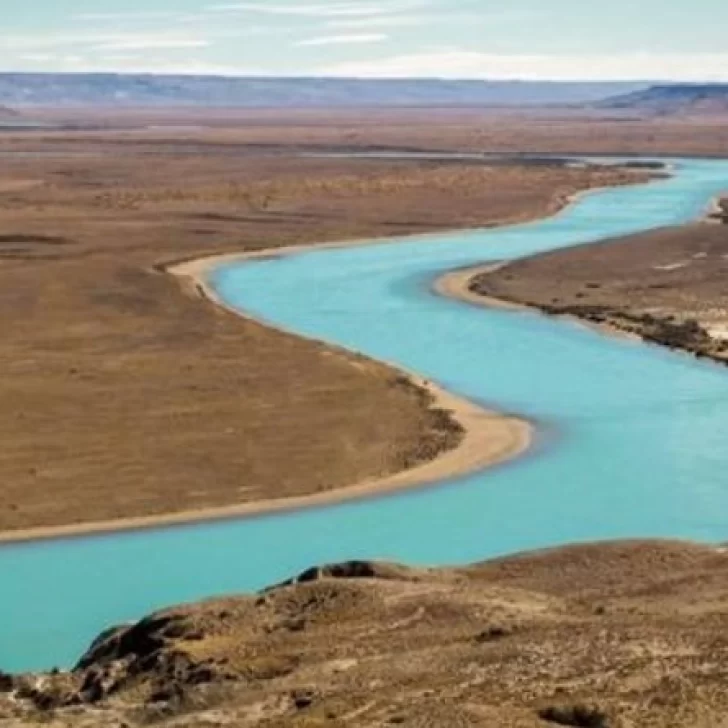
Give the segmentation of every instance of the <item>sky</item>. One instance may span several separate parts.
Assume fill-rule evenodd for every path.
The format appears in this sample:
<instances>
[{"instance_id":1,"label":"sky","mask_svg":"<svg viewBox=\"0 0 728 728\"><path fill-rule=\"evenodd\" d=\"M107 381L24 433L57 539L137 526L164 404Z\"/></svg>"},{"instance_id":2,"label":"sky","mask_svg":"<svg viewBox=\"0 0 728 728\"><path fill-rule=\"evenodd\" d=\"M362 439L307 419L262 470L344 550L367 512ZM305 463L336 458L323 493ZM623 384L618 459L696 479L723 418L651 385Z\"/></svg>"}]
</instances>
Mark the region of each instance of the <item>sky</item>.
<instances>
[{"instance_id":1,"label":"sky","mask_svg":"<svg viewBox=\"0 0 728 728\"><path fill-rule=\"evenodd\" d=\"M271 0L29 0L0 0L0 71L104 71L249 75L535 79L728 81L728 0L611 0L595 3L585 0Z\"/></svg>"}]
</instances>

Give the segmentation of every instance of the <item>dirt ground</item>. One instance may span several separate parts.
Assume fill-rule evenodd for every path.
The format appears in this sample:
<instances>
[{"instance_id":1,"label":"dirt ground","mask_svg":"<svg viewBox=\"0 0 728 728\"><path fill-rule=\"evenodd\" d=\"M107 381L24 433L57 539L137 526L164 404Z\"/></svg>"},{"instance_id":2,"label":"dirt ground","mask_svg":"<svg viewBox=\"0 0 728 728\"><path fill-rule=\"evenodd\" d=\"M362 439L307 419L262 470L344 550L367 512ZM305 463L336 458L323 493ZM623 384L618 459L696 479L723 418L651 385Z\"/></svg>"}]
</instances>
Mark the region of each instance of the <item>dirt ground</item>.
<instances>
[{"instance_id":1,"label":"dirt ground","mask_svg":"<svg viewBox=\"0 0 728 728\"><path fill-rule=\"evenodd\" d=\"M560 725L587 728L721 728L728 710L726 665L728 617L728 557L722 548L666 542L646 542L579 546L509 558L463 569L426 571L385 564L357 563L308 571L295 583L255 596L231 598L162 612L135 625L106 633L93 645L72 674L4 679L4 692L0 687L0 726L19 728L41 724L56 728L113 728L155 725L166 728L260 727L283 728L409 726L413 728L483 726L538 728Z\"/></svg>"},{"instance_id":2,"label":"dirt ground","mask_svg":"<svg viewBox=\"0 0 728 728\"><path fill-rule=\"evenodd\" d=\"M728 362L728 290L725 283L728 272L728 224L719 224L717 215L713 222L651 232L616 241L559 251L516 262L498 270L478 276L470 285L476 292L505 300L534 306L553 314L569 314L642 336L651 341Z\"/></svg>"},{"instance_id":3,"label":"dirt ground","mask_svg":"<svg viewBox=\"0 0 728 728\"><path fill-rule=\"evenodd\" d=\"M171 513L324 491L402 470L455 445L462 434L452 420L431 407L426 396L389 369L245 322L183 294L177 281L159 271L166 262L214 253L501 223L543 215L557 209L573 191L628 179L621 172L523 166L305 158L238 143L202 143L194 131L179 131L153 141L119 133L0 134L0 317L2 321L0 399L0 531ZM277 128L280 141L309 133L288 121ZM400 144L408 140L407 128L400 128Z\"/></svg>"}]
</instances>

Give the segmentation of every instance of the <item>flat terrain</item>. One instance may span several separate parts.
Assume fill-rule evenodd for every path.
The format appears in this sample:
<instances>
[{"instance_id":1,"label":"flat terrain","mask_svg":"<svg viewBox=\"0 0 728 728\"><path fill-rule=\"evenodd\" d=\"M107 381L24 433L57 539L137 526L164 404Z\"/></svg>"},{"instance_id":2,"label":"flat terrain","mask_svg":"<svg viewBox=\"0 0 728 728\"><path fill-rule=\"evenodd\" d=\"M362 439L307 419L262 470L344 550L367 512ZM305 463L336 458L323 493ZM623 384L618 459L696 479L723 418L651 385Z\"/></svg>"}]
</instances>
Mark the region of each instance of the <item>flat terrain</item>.
<instances>
[{"instance_id":1,"label":"flat terrain","mask_svg":"<svg viewBox=\"0 0 728 728\"><path fill-rule=\"evenodd\" d=\"M728 224L713 222L657 231L591 246L583 246L533 257L478 276L470 285L475 292L503 300L531 305L553 314L569 314L638 335L652 341L728 362L728 290L725 284L728 273Z\"/></svg>"},{"instance_id":2,"label":"flat terrain","mask_svg":"<svg viewBox=\"0 0 728 728\"><path fill-rule=\"evenodd\" d=\"M311 570L298 583L255 596L226 599L160 613L136 625L107 633L87 652L74 673L0 681L0 726L18 728L42 724L57 728L85 728L154 725L167 728L272 727L486 726L536 728L559 725L593 728L719 728L727 715L726 669L728 617L728 558L724 549L686 544L646 542L581 546L520 556L462 569L426 571L391 565L359 563Z\"/></svg>"},{"instance_id":3,"label":"flat terrain","mask_svg":"<svg viewBox=\"0 0 728 728\"><path fill-rule=\"evenodd\" d=\"M492 152L574 154L578 153L728 156L728 114L660 116L628 110L604 111L598 114L556 109L538 112L524 113L472 108L304 110L281 114L281 110L129 109L33 109L32 116L46 122L91 125L102 128L124 129L139 140L176 144L181 134L204 144L251 145L294 148L335 146L350 149L368 149L376 147ZM82 147L105 131L77 135L76 146ZM34 139L48 135L35 132L28 136Z\"/></svg>"},{"instance_id":4,"label":"flat terrain","mask_svg":"<svg viewBox=\"0 0 728 728\"><path fill-rule=\"evenodd\" d=\"M2 319L0 401L0 531L74 524L162 514L317 493L400 471L457 445L463 433L453 419L434 408L424 392L386 367L269 330L185 295L176 279L162 272L164 263L215 253L503 223L554 212L575 190L633 180L645 173L538 166L489 166L473 163L299 158L284 149L246 144L246 129L235 128L214 141L189 129L152 136L112 133L0 134L0 315ZM278 141L307 136L305 118L297 128L289 118L277 127ZM409 129L399 126L399 144L408 141ZM336 140L341 130L333 125L325 134Z\"/></svg>"},{"instance_id":5,"label":"flat terrain","mask_svg":"<svg viewBox=\"0 0 728 728\"><path fill-rule=\"evenodd\" d=\"M553 211L578 189L633 180L636 173L473 163L293 158L290 149L387 146L455 149L726 154L726 126L717 121L520 119L432 111L392 118L372 113L336 119L219 119L215 130L168 129L0 136L0 315L2 319L0 401L0 529L9 529L151 514L326 490L404 468L453 446L463 433L413 385L385 367L266 329L185 294L163 264L213 253L519 220ZM625 543L572 547L456 569L421 570L367 562L312 569L295 582L265 592L176 608L101 635L71 674L16 677L0 674L0 727L96 728L262 726L493 726L535 728L560 725L600 728L717 728L726 722L728 559L722 548L672 543ZM620 243L561 252L549 271L563 291L549 296L544 272L521 278L550 299L604 291L615 310L663 290L675 317L698 316L703 302L724 295L707 270L722 265L726 226L706 225L640 236L613 254ZM643 285L654 274L655 287L675 273L674 291ZM506 268L489 281L505 286L517 278ZM702 283L691 284L686 272L698 271ZM112 120L138 126L139 116ZM643 257L622 262L635 247ZM517 264L539 267L543 258Z\"/></svg>"}]
</instances>

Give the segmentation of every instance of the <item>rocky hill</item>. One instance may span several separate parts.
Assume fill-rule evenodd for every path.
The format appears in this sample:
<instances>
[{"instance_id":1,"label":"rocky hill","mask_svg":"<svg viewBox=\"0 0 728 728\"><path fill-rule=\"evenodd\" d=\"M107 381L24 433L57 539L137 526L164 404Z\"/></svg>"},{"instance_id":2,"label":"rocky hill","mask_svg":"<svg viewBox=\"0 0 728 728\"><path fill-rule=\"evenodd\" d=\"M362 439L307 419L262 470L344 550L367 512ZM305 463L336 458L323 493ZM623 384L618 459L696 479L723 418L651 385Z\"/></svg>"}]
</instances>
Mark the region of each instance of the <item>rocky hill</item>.
<instances>
[{"instance_id":1,"label":"rocky hill","mask_svg":"<svg viewBox=\"0 0 728 728\"><path fill-rule=\"evenodd\" d=\"M362 562L312 569L289 583L256 595L224 599L158 613L133 625L110 629L96 640L72 672L30 676L0 676L0 726L37 726L87 728L153 725L171 728L226 726L246 727L475 726L542 728L553 725L607 728L722 725L728 708L725 674L728 640L728 557L721 548L668 542L637 542L581 546L517 556L463 569L426 570Z\"/></svg>"},{"instance_id":2,"label":"rocky hill","mask_svg":"<svg viewBox=\"0 0 728 728\"><path fill-rule=\"evenodd\" d=\"M596 108L618 110L625 110L663 115L728 113L728 84L679 84L675 85L659 85L610 98L595 104Z\"/></svg>"},{"instance_id":3,"label":"rocky hill","mask_svg":"<svg viewBox=\"0 0 728 728\"><path fill-rule=\"evenodd\" d=\"M625 83L507 82L406 79L378 80L319 78L243 78L239 77L105 74L56 74L0 73L0 104L21 105L189 106L244 107L280 107L445 106L487 106L584 103L640 88L646 84Z\"/></svg>"}]
</instances>

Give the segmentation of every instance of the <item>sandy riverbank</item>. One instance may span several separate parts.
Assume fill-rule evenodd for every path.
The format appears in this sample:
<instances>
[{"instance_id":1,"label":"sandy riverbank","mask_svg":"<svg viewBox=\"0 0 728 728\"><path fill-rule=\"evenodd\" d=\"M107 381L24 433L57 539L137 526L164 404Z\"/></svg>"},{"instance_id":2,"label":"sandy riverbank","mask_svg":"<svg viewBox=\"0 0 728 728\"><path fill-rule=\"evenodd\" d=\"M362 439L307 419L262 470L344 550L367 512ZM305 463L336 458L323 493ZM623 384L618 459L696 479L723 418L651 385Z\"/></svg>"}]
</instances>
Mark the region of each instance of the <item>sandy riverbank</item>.
<instances>
[{"instance_id":1,"label":"sandy riverbank","mask_svg":"<svg viewBox=\"0 0 728 728\"><path fill-rule=\"evenodd\" d=\"M22 530L0 534L0 544L80 537L226 520L247 518L344 503L426 486L451 478L462 476L505 462L525 452L531 443L532 425L524 420L486 410L431 383L410 374L412 382L426 389L433 397L433 406L449 410L464 430L464 438L455 449L443 453L435 459L412 468L383 478L373 479L349 486L307 496L272 499L224 507L193 510L154 516L122 519L104 522Z\"/></svg>"},{"instance_id":2,"label":"sandy riverbank","mask_svg":"<svg viewBox=\"0 0 728 728\"><path fill-rule=\"evenodd\" d=\"M464 475L502 463L526 451L531 443L533 426L525 420L489 410L445 390L436 384L388 362L383 362L407 376L413 384L426 390L432 398L433 407L449 410L464 430L464 437L457 447L441 454L435 459L405 471L323 494L287 500L293 507L299 507L298 502L305 506L311 498L317 500L310 505L348 500L347 494L352 493L354 498L411 488L446 479ZM168 272L178 277L188 292L205 297L234 314L254 319L243 312L229 306L221 299L209 280L210 272L222 264L272 257L270 252L256 251L194 260L168 267ZM317 250L366 245L377 241L353 241L349 243L334 243L330 245L303 245L279 249L273 255L277 257ZM266 501L251 506L260 505L265 513L268 509Z\"/></svg>"},{"instance_id":3,"label":"sandy riverbank","mask_svg":"<svg viewBox=\"0 0 728 728\"><path fill-rule=\"evenodd\" d=\"M451 478L462 476L505 462L525 452L531 443L532 425L524 420L486 410L464 399L451 394L434 384L410 375L413 383L426 389L433 397L433 406L449 410L464 430L464 438L455 449L443 453L434 460L383 478L373 479L349 486L307 496L272 499L224 507L185 511L156 516L131 518L103 522L22 530L0 534L0 544L80 537L208 522L247 518L344 503L426 486Z\"/></svg>"},{"instance_id":4,"label":"sandy riverbank","mask_svg":"<svg viewBox=\"0 0 728 728\"><path fill-rule=\"evenodd\" d=\"M533 426L519 418L487 410L409 372L403 372L414 384L426 390L432 396L432 406L450 411L464 431L463 438L457 447L413 468L380 478L371 479L349 486L306 496L270 499L230 506L192 510L160 515L55 527L19 530L0 534L0 544L87 536L259 516L355 501L431 485L447 479L466 475L507 461L525 452L531 443ZM293 246L276 250L215 256L172 265L166 271L179 278L188 294L205 297L236 315L252 318L222 302L209 282L209 272L223 264L345 246L369 244L373 241L358 241L347 244Z\"/></svg>"},{"instance_id":5,"label":"sandy riverbank","mask_svg":"<svg viewBox=\"0 0 728 728\"><path fill-rule=\"evenodd\" d=\"M437 279L433 285L433 290L439 295L482 307L513 311L530 312L546 316L550 315L616 338L635 340L643 340L638 335L625 331L606 323L599 323L586 320L574 315L566 314L550 314L538 307L477 293L470 288L473 279L481 275L505 268L509 263L490 263L449 272Z\"/></svg>"}]
</instances>

